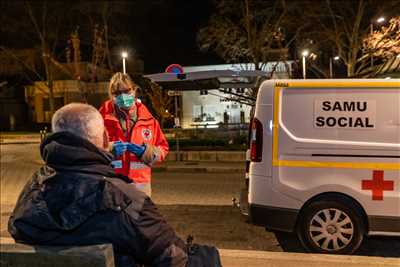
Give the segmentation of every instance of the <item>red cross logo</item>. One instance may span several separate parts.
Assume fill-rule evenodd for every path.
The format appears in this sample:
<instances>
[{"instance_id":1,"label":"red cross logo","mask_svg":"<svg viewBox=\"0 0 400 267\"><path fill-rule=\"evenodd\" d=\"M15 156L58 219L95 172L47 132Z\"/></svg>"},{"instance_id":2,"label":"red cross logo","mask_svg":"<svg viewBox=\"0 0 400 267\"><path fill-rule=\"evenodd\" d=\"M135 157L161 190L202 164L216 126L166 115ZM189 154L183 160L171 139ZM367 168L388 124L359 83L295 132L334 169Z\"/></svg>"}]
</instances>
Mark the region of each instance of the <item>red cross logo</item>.
<instances>
[{"instance_id":1,"label":"red cross logo","mask_svg":"<svg viewBox=\"0 0 400 267\"><path fill-rule=\"evenodd\" d=\"M151 138L151 130L149 129L143 129L142 132L142 137L146 140L150 140Z\"/></svg>"},{"instance_id":2,"label":"red cross logo","mask_svg":"<svg viewBox=\"0 0 400 267\"><path fill-rule=\"evenodd\" d=\"M385 181L384 178L384 172L380 170L374 170L373 173L373 179L371 180L362 180L362 190L372 190L372 200L383 200L383 191L393 191L394 189L394 181Z\"/></svg>"}]
</instances>

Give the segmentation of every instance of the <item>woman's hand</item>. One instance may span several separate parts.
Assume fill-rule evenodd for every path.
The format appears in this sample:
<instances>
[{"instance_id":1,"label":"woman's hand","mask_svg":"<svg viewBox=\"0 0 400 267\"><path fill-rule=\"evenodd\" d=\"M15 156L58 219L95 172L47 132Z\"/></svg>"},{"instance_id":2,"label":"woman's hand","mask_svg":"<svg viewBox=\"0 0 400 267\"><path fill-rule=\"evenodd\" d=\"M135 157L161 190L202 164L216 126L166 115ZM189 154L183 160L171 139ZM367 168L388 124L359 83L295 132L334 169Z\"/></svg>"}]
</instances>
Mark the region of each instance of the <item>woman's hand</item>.
<instances>
[{"instance_id":1,"label":"woman's hand","mask_svg":"<svg viewBox=\"0 0 400 267\"><path fill-rule=\"evenodd\" d=\"M141 158L144 153L146 149L146 145L137 145L133 143L126 143L127 145L127 150L135 155L136 155L137 158Z\"/></svg>"},{"instance_id":2,"label":"woman's hand","mask_svg":"<svg viewBox=\"0 0 400 267\"><path fill-rule=\"evenodd\" d=\"M114 141L112 145L112 149L111 151L114 155L115 157L119 157L126 152L128 143L123 142L119 141Z\"/></svg>"}]
</instances>

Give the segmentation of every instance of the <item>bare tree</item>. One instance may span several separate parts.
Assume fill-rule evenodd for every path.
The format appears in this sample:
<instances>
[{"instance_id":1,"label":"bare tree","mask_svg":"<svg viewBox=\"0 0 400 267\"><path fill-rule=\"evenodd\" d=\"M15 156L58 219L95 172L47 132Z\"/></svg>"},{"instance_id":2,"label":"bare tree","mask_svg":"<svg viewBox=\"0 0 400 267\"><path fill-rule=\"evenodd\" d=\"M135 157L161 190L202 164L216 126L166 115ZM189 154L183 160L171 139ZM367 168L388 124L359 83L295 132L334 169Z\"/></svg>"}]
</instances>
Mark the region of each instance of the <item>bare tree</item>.
<instances>
[{"instance_id":1,"label":"bare tree","mask_svg":"<svg viewBox=\"0 0 400 267\"><path fill-rule=\"evenodd\" d=\"M46 1L33 4L30 2L25 2L25 8L37 38L40 42L40 47L41 55L45 70L46 80L46 84L49 90L49 103L50 113L53 114L55 110L53 85L54 69L52 65L52 61L55 57L57 43L59 40L59 35L60 25L63 19L63 12L56 12L55 9L60 9L63 7L58 4L50 4Z\"/></svg>"},{"instance_id":2,"label":"bare tree","mask_svg":"<svg viewBox=\"0 0 400 267\"><path fill-rule=\"evenodd\" d=\"M266 62L287 57L287 50L284 50L295 40L294 35L290 40L286 40L285 29L287 16L289 12L287 2L280 0L269 1L249 0L242 0L233 5L231 1L224 0L219 2L216 7L216 12L211 18L207 26L201 29L198 34L198 42L201 50L206 51L214 51L222 58L228 62L237 63L242 62L254 64L257 70L262 70Z\"/></svg>"},{"instance_id":3,"label":"bare tree","mask_svg":"<svg viewBox=\"0 0 400 267\"><path fill-rule=\"evenodd\" d=\"M173 101L173 97L169 96L167 90L163 90L158 84L144 78L142 81L143 85L143 93L149 98L151 106L154 111L157 118L162 128L164 122L167 118L171 117L171 113L168 111L171 106Z\"/></svg>"},{"instance_id":4,"label":"bare tree","mask_svg":"<svg viewBox=\"0 0 400 267\"><path fill-rule=\"evenodd\" d=\"M398 1L393 1L389 0L385 1L363 0L350 1L344 0L327 0L319 2L307 2L310 7L307 13L302 14L307 18L309 27L303 34L303 38L313 39L321 47L326 48L323 52L331 54L325 58L338 56L345 65L347 70L347 76L350 77L356 76L371 67L371 57L372 53L368 53L364 50L363 45L364 40L370 32L375 18L380 14L385 13L384 10L388 10L400 7Z\"/></svg>"},{"instance_id":5,"label":"bare tree","mask_svg":"<svg viewBox=\"0 0 400 267\"><path fill-rule=\"evenodd\" d=\"M296 6L283 0L264 1L256 0L241 0L234 4L230 0L225 0L217 2L216 10L205 27L201 28L198 34L198 43L201 50L214 52L227 62L234 63L246 63L242 68L245 69L249 67L248 63L253 63L256 70L265 70L267 62L276 61L285 61L288 57L289 46L293 43L302 28L302 23L295 23L289 19ZM231 96L236 101L242 101L244 96L247 100L256 98L258 85L253 88L248 88L242 93L243 97L236 95ZM278 62L272 68L271 77L278 66Z\"/></svg>"},{"instance_id":6,"label":"bare tree","mask_svg":"<svg viewBox=\"0 0 400 267\"><path fill-rule=\"evenodd\" d=\"M129 38L128 34L129 26L126 22L132 19L131 17L130 8L136 4L135 2L121 1L112 2L107 1L93 2L88 1L86 2L81 2L76 6L78 14L83 15L83 16L77 18L82 20L82 17L86 18L89 23L85 23L90 27L90 32L97 30L98 32L98 38L101 34L102 43L101 48L103 54L101 64L105 63L106 67L111 70L114 70L114 66L112 50L113 47L118 47L129 42ZM119 60L119 53L118 58Z\"/></svg>"},{"instance_id":7,"label":"bare tree","mask_svg":"<svg viewBox=\"0 0 400 267\"><path fill-rule=\"evenodd\" d=\"M365 54L372 54L374 57L384 59L392 58L392 57L400 55L400 15L391 19L390 20L388 26L384 26L377 30L372 33L364 39L363 45L363 49Z\"/></svg>"},{"instance_id":8,"label":"bare tree","mask_svg":"<svg viewBox=\"0 0 400 267\"><path fill-rule=\"evenodd\" d=\"M109 69L113 70L113 65L112 63L110 50L109 37L109 20L111 15L109 3L108 1L105 1L103 4L101 15L104 31L105 48L107 61Z\"/></svg>"}]
</instances>

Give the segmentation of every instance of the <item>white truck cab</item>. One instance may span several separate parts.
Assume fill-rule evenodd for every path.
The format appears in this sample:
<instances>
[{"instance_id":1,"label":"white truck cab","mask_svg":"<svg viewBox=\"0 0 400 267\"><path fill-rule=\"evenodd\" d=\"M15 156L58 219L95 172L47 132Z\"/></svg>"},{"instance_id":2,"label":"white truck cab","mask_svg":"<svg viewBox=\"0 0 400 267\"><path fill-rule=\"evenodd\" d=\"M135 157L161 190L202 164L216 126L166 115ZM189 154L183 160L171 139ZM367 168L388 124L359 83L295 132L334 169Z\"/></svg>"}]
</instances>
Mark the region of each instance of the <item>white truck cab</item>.
<instances>
[{"instance_id":1,"label":"white truck cab","mask_svg":"<svg viewBox=\"0 0 400 267\"><path fill-rule=\"evenodd\" d=\"M308 251L326 253L353 253L360 245L365 235L400 235L400 79L330 79L328 80L271 80L263 82L258 93L254 117L251 124L249 182L248 202L249 206L249 219L254 224L264 226L268 229L292 232L296 232L302 244Z\"/></svg>"}]
</instances>

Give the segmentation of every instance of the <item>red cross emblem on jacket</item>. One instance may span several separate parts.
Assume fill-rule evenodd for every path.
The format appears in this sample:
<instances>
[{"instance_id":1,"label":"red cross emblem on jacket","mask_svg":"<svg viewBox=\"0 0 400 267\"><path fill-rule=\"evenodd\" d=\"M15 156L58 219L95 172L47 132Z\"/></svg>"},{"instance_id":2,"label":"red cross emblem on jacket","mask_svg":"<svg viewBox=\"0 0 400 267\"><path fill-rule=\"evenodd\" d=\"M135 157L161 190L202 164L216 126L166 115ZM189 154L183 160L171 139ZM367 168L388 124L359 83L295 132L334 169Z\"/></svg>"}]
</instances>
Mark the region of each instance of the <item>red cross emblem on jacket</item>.
<instances>
[{"instance_id":1,"label":"red cross emblem on jacket","mask_svg":"<svg viewBox=\"0 0 400 267\"><path fill-rule=\"evenodd\" d=\"M373 173L373 179L371 180L362 180L362 190L372 190L372 200L383 200L383 192L386 191L393 191L394 189L394 181L386 180L384 180L384 171L380 170L374 170Z\"/></svg>"}]
</instances>

